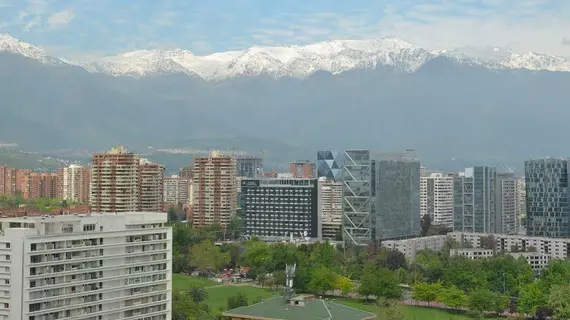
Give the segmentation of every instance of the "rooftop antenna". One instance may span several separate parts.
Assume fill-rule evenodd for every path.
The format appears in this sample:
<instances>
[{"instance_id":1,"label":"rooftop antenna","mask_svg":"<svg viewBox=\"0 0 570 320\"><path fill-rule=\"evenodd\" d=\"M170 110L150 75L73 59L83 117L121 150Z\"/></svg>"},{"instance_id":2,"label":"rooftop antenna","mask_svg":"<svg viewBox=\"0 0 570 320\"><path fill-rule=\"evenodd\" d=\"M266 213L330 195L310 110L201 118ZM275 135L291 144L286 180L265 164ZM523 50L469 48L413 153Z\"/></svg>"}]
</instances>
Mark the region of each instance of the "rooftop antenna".
<instances>
[{"instance_id":1,"label":"rooftop antenna","mask_svg":"<svg viewBox=\"0 0 570 320\"><path fill-rule=\"evenodd\" d=\"M296 264L291 265L287 264L286 267L286 282L284 292L284 298L289 301L292 297L294 292L293 289L293 283L295 275L296 268Z\"/></svg>"}]
</instances>

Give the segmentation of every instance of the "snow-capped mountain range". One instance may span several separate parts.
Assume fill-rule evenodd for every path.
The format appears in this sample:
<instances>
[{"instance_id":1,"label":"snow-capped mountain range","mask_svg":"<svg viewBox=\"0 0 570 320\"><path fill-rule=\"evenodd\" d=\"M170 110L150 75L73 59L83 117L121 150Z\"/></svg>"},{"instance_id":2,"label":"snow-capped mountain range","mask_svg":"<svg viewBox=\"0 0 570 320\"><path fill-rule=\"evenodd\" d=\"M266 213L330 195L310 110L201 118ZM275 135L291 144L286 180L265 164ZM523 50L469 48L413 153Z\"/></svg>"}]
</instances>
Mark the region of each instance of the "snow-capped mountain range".
<instances>
[{"instance_id":1,"label":"snow-capped mountain range","mask_svg":"<svg viewBox=\"0 0 570 320\"><path fill-rule=\"evenodd\" d=\"M92 73L102 73L114 76L124 76L139 77L154 74L182 73L208 80L217 80L240 76L253 76L263 74L279 77L291 77L304 78L319 70L337 74L354 69L373 69L379 66L386 66L402 72L415 72L428 61L438 57L446 57L458 63L480 65L490 69L521 69L566 72L570 71L570 62L562 57L533 52L519 53L501 48L482 49L474 48L467 48L448 50L426 50L394 37L386 37L370 40L333 40L302 46L262 47L255 46L243 51L232 51L216 53L206 56L197 56L190 51L181 49L167 50L141 50L108 57L93 61L74 62L52 56L42 49L16 39L8 35L0 35L0 50L19 54L49 64L67 64L79 66Z\"/></svg>"}]
</instances>

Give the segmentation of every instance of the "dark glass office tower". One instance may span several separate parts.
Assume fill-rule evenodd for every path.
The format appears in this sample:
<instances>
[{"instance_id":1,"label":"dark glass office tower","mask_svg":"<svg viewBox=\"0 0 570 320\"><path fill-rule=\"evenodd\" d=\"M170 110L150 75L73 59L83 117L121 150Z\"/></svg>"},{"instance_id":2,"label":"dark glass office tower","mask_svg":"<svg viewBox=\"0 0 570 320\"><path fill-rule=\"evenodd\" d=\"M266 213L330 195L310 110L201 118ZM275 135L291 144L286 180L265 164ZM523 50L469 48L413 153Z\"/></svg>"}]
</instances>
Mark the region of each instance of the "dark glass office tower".
<instances>
[{"instance_id":1,"label":"dark glass office tower","mask_svg":"<svg viewBox=\"0 0 570 320\"><path fill-rule=\"evenodd\" d=\"M568 170L568 160L547 158L547 159L530 160L525 162L526 205L527 211L527 235L532 236L557 237L570 237L570 216Z\"/></svg>"},{"instance_id":2,"label":"dark glass office tower","mask_svg":"<svg viewBox=\"0 0 570 320\"><path fill-rule=\"evenodd\" d=\"M343 228L345 241L361 245L388 239L400 239L418 236L420 232L420 164L414 152L388 152L369 150L345 150L342 175L343 187Z\"/></svg>"},{"instance_id":3,"label":"dark glass office tower","mask_svg":"<svg viewBox=\"0 0 570 320\"><path fill-rule=\"evenodd\" d=\"M470 232L495 233L496 211L496 199L497 195L496 190L496 170L494 167L482 166L466 168L464 174L455 178L454 183L454 231L461 232Z\"/></svg>"}]
</instances>

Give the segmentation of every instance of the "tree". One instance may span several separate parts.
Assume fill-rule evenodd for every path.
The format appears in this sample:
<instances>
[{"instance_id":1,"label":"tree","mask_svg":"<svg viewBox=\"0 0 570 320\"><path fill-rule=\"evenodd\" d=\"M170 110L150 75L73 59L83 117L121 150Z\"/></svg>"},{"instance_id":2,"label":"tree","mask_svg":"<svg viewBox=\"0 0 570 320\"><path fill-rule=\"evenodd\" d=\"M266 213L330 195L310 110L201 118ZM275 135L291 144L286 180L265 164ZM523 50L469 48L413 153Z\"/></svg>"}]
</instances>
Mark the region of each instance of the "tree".
<instances>
[{"instance_id":1,"label":"tree","mask_svg":"<svg viewBox=\"0 0 570 320\"><path fill-rule=\"evenodd\" d=\"M452 285L451 287L444 289L441 296L441 300L445 305L454 309L459 309L465 306L467 302L467 295L463 291L459 289Z\"/></svg>"},{"instance_id":2,"label":"tree","mask_svg":"<svg viewBox=\"0 0 570 320\"><path fill-rule=\"evenodd\" d=\"M189 288L187 293L194 303L198 304L207 300L208 298L208 294L206 290L202 287L197 286L193 286Z\"/></svg>"},{"instance_id":3,"label":"tree","mask_svg":"<svg viewBox=\"0 0 570 320\"><path fill-rule=\"evenodd\" d=\"M309 288L314 292L318 294L323 294L326 292L334 289L337 279L338 275L329 268L322 266L315 269L311 272L311 279L309 283Z\"/></svg>"},{"instance_id":4,"label":"tree","mask_svg":"<svg viewBox=\"0 0 570 320\"><path fill-rule=\"evenodd\" d=\"M336 289L340 291L343 295L346 295L352 292L354 288L354 284L352 282L349 277L339 276L337 276L336 281L334 285L334 289Z\"/></svg>"},{"instance_id":5,"label":"tree","mask_svg":"<svg viewBox=\"0 0 570 320\"><path fill-rule=\"evenodd\" d=\"M168 222L170 223L174 223L178 221L179 220L177 216L176 209L172 207L168 210Z\"/></svg>"},{"instance_id":6,"label":"tree","mask_svg":"<svg viewBox=\"0 0 570 320\"><path fill-rule=\"evenodd\" d=\"M385 249L387 248L381 248L378 253L376 259L378 266L385 267L393 271L402 268L406 268L406 259L403 253L399 251L395 250Z\"/></svg>"},{"instance_id":7,"label":"tree","mask_svg":"<svg viewBox=\"0 0 570 320\"><path fill-rule=\"evenodd\" d=\"M244 293L240 292L239 292L234 295L229 297L228 296L227 305L228 310L230 310L244 306L248 306L248 301L247 297Z\"/></svg>"},{"instance_id":8,"label":"tree","mask_svg":"<svg viewBox=\"0 0 570 320\"><path fill-rule=\"evenodd\" d=\"M215 246L210 240L205 240L191 247L189 254L190 258L190 264L200 271L206 271L210 272L218 270L223 266L229 264L229 254L221 252L219 247Z\"/></svg>"},{"instance_id":9,"label":"tree","mask_svg":"<svg viewBox=\"0 0 570 320\"><path fill-rule=\"evenodd\" d=\"M389 299L400 299L402 295L401 289L399 286L397 275L386 268L380 268L370 263L365 266L363 276L360 282L360 286L358 290L360 294L366 297L373 295L377 297L383 297Z\"/></svg>"},{"instance_id":10,"label":"tree","mask_svg":"<svg viewBox=\"0 0 570 320\"><path fill-rule=\"evenodd\" d=\"M423 282L419 282L414 284L412 288L413 289L412 298L416 300L428 302L428 306L431 302L439 300L443 292L443 287L440 282L432 283Z\"/></svg>"},{"instance_id":11,"label":"tree","mask_svg":"<svg viewBox=\"0 0 570 320\"><path fill-rule=\"evenodd\" d=\"M420 236L423 237L427 236L432 224L432 219L430 215L428 214L426 214L422 216L420 222Z\"/></svg>"},{"instance_id":12,"label":"tree","mask_svg":"<svg viewBox=\"0 0 570 320\"><path fill-rule=\"evenodd\" d=\"M485 288L481 288L474 291L469 295L468 300L468 305L471 310L477 312L480 318L484 311L499 311L500 307L504 304L505 300L503 297Z\"/></svg>"},{"instance_id":13,"label":"tree","mask_svg":"<svg viewBox=\"0 0 570 320\"><path fill-rule=\"evenodd\" d=\"M553 286L548 297L548 306L553 312L554 317L561 319L566 319L570 318L570 285L565 284L563 285L557 285Z\"/></svg>"},{"instance_id":14,"label":"tree","mask_svg":"<svg viewBox=\"0 0 570 320\"><path fill-rule=\"evenodd\" d=\"M497 249L496 248L496 244L495 239L493 235L488 235L490 236L482 237L480 239L480 245L482 249L493 250Z\"/></svg>"},{"instance_id":15,"label":"tree","mask_svg":"<svg viewBox=\"0 0 570 320\"><path fill-rule=\"evenodd\" d=\"M520 297L518 302L517 309L519 312L532 315L536 313L538 309L547 305L548 301L548 297L544 292L540 283L536 282L525 285L521 290Z\"/></svg>"}]
</instances>

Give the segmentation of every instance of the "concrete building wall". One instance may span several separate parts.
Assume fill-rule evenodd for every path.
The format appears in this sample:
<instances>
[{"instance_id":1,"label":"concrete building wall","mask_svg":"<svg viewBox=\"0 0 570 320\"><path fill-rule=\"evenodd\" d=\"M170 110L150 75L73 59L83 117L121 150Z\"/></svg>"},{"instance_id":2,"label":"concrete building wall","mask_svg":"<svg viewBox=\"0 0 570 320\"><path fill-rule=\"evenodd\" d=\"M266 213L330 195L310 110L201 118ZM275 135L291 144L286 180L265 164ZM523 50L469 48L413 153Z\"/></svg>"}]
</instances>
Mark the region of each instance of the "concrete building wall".
<instances>
[{"instance_id":1,"label":"concrete building wall","mask_svg":"<svg viewBox=\"0 0 570 320\"><path fill-rule=\"evenodd\" d=\"M11 218L0 219L1 230L0 243L0 291L9 292L7 300L0 292L0 303L4 302L8 310L0 310L0 319L7 315L6 319L75 319L88 320L141 319L141 316L167 320L171 319L171 282L172 236L170 228L165 227L166 213L125 213L121 214L98 214ZM8 259L10 272L6 273L5 265Z\"/></svg>"}]
</instances>

